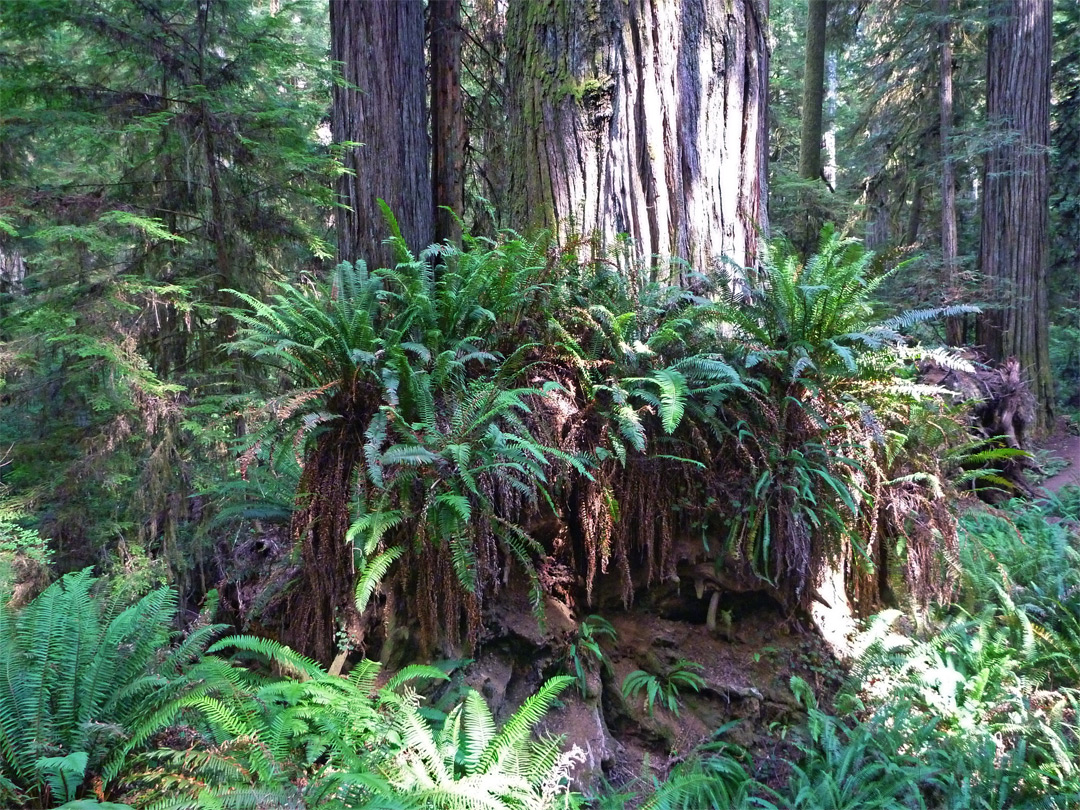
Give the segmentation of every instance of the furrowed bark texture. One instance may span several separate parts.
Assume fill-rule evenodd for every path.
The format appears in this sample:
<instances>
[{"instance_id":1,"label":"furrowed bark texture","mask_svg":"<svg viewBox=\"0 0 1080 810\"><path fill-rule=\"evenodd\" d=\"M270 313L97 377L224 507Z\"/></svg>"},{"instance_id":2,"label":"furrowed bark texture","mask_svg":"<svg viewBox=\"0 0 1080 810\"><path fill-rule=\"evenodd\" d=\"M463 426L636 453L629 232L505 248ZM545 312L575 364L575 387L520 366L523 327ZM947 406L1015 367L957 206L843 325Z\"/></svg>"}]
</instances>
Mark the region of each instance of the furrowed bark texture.
<instances>
[{"instance_id":1,"label":"furrowed bark texture","mask_svg":"<svg viewBox=\"0 0 1080 810\"><path fill-rule=\"evenodd\" d=\"M767 90L766 0L607 0L598 3L511 0L507 17L507 110L510 126L509 195L516 227L547 226L564 245L584 238L598 251L612 247L620 233L632 236L634 259L681 258L700 271L728 257L745 266L755 263L758 228L765 231L766 111Z\"/></svg>"},{"instance_id":2,"label":"furrowed bark texture","mask_svg":"<svg viewBox=\"0 0 1080 810\"><path fill-rule=\"evenodd\" d=\"M436 241L460 241L461 226L449 211L462 217L464 206L464 159L466 135L462 90L460 80L463 31L461 27L461 0L434 0L429 5L433 145L432 154L432 180Z\"/></svg>"},{"instance_id":3,"label":"furrowed bark texture","mask_svg":"<svg viewBox=\"0 0 1080 810\"><path fill-rule=\"evenodd\" d=\"M1052 0L995 0L991 4L991 22L988 51L987 92L987 119L995 131L994 145L985 155L980 266L988 286L987 299L992 306L978 320L977 339L991 359L1017 358L1038 403L1037 420L1040 430L1052 423L1052 388L1048 352L1046 285L1049 205L1048 169Z\"/></svg>"},{"instance_id":4,"label":"furrowed bark texture","mask_svg":"<svg viewBox=\"0 0 1080 810\"><path fill-rule=\"evenodd\" d=\"M391 233L375 201L382 197L394 212L409 248L416 252L429 244L433 238L432 205L426 111L426 75L424 57L424 13L422 0L330 0L331 59L340 62L344 84L334 84L332 134L335 142L357 142L361 145L345 149L344 166L353 174L344 174L338 181L339 200L345 207L337 210L338 253L343 261L365 260L374 267L394 264L395 251L383 243Z\"/></svg>"}]
</instances>

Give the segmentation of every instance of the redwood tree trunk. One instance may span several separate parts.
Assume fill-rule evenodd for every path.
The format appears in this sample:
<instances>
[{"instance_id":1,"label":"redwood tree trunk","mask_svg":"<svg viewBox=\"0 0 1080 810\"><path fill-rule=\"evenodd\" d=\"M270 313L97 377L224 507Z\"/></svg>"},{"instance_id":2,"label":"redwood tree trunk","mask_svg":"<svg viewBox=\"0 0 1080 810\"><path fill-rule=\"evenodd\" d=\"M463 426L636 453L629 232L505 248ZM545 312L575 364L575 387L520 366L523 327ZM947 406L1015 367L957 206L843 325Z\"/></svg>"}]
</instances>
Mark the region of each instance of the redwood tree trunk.
<instances>
[{"instance_id":1,"label":"redwood tree trunk","mask_svg":"<svg viewBox=\"0 0 1080 810\"><path fill-rule=\"evenodd\" d=\"M545 3L511 0L507 15L507 111L510 125L509 194L514 227L547 226L563 244L585 240L598 252L612 247L620 233L633 237L632 259L679 258L700 271L715 265L726 255L744 266L755 263L758 229L765 230L766 110L767 89L766 0L631 0L599 3Z\"/></svg>"},{"instance_id":2,"label":"redwood tree trunk","mask_svg":"<svg viewBox=\"0 0 1080 810\"><path fill-rule=\"evenodd\" d=\"M339 258L349 261L364 259L372 266L391 265L397 260L393 248L383 243L391 233L375 201L380 197L390 205L410 249L417 252L433 240L432 205L426 111L426 76L424 54L424 13L422 0L330 0L331 58L341 64L343 83L336 83L333 90L332 136L336 143L358 143L343 150L346 173L338 180L339 207L336 214Z\"/></svg>"},{"instance_id":3,"label":"redwood tree trunk","mask_svg":"<svg viewBox=\"0 0 1080 810\"><path fill-rule=\"evenodd\" d=\"M337 212L338 250L341 260L367 261L370 266L392 266L397 257L393 248L383 242L392 233L375 201L384 198L393 211L409 248L416 252L432 240L432 205L425 101L424 20L422 0L330 0L331 57L341 63L344 83L334 85L332 133L337 143L358 142L344 149L344 164L351 171L340 178L338 189L342 205ZM335 633L343 630L354 642L361 636L353 599L354 575L351 548L345 538L349 523L348 508L361 455L357 437L347 430L352 421L346 418L344 427L322 435L304 465L291 532L301 551L301 567L287 600L282 639L298 650L327 664L335 653Z\"/></svg>"},{"instance_id":4,"label":"redwood tree trunk","mask_svg":"<svg viewBox=\"0 0 1080 810\"><path fill-rule=\"evenodd\" d=\"M461 230L457 220L451 213L462 216L464 208L464 155L466 135L462 91L460 80L462 40L461 15L461 0L435 0L429 4L429 20L431 63L431 109L433 141L432 158L432 190L436 241L460 241Z\"/></svg>"},{"instance_id":5,"label":"redwood tree trunk","mask_svg":"<svg viewBox=\"0 0 1080 810\"><path fill-rule=\"evenodd\" d=\"M987 299L990 305L978 320L977 340L993 360L1016 357L1038 402L1037 419L1039 429L1046 429L1052 420L1052 385L1048 354L1046 282L1049 204L1047 171L1049 139L1052 0L994 0L991 4L991 23L988 50L987 91L987 119L994 132L994 144L985 156L980 265L988 286Z\"/></svg>"}]
</instances>

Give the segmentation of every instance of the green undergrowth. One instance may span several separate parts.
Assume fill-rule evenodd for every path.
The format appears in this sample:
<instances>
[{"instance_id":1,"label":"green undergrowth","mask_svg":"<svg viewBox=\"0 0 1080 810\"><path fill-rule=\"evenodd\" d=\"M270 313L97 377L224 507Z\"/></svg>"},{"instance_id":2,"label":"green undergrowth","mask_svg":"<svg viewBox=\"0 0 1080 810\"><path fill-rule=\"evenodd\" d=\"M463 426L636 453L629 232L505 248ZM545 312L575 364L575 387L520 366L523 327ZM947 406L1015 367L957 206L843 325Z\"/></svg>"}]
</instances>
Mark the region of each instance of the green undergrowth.
<instances>
[{"instance_id":1,"label":"green undergrowth","mask_svg":"<svg viewBox=\"0 0 1080 810\"><path fill-rule=\"evenodd\" d=\"M805 682L794 676L790 685L805 720L786 728L786 762L754 761L746 751L725 741L726 726L663 775L646 772L638 780L586 797L569 790L587 742L535 734L542 719L583 673L550 679L500 725L477 691L448 691L446 700L425 700L448 680L443 667L411 666L387 677L366 660L341 677L274 641L248 636L221 637L223 628L210 622L213 604L185 634L175 632L176 593L161 587L130 603L120 590L84 572L63 577L22 608L4 607L0 622L0 800L15 807L70 807L205 808L361 807L374 808L757 808L763 810L1074 808L1080 803L1080 545L1067 524L1051 521L1046 505L1012 502L1002 509L976 508L961 516L959 599L914 619L894 610L873 617L858 640L862 651L828 712ZM596 640L612 637L603 618L591 617L577 656L603 661ZM764 770L775 775L766 783L755 776Z\"/></svg>"},{"instance_id":2,"label":"green undergrowth","mask_svg":"<svg viewBox=\"0 0 1080 810\"><path fill-rule=\"evenodd\" d=\"M539 623L551 585L545 565L570 576L566 599L575 614L589 615L599 585L614 586L628 608L645 586L676 576L677 547L691 537L695 555L765 589L789 610L807 609L814 598L812 584L827 566L843 565L872 602L884 569L908 573L908 589L924 603L947 590L935 565L955 550L946 453L963 429L934 391L916 383L913 361L930 353L941 362L961 362L943 351L917 346L907 334L952 309L889 313L874 298L883 281L898 269L829 227L807 260L780 240L762 247L760 266L689 275L687 287L661 283L657 267L613 268L559 249L547 235L501 234L413 251L396 235L397 264L379 268L360 261L297 279L219 291L213 355L244 370L242 377L165 383L133 337L112 395L154 409L152 417L118 416L97 439L40 430L32 398L15 397L14 419L0 421L0 440L14 448L2 495L23 509L15 524L0 517L0 553L15 545L52 548L60 572L102 562L133 590L176 582L181 608L191 611L214 582L239 583L221 594L239 621L264 628L322 662L370 646L416 645L422 655L449 645L465 655L481 634L484 611L510 586L525 586ZM397 635L385 633L387 610L396 610ZM934 565L906 565L909 553ZM101 372L98 354L83 373Z\"/></svg>"},{"instance_id":3,"label":"green undergrowth","mask_svg":"<svg viewBox=\"0 0 1080 810\"><path fill-rule=\"evenodd\" d=\"M958 566L962 574L958 602L940 606L916 619L893 609L871 618L858 641L862 651L828 712L821 708L810 686L795 676L790 686L805 711L805 723L784 730L796 753L779 770L788 774L781 784L766 784L754 778L763 763L752 761L745 751L720 739L699 748L662 780L644 777L626 790L598 798L599 807L699 808L704 807L822 810L941 810L1065 808L1080 807L1080 644L1080 540L1075 531L1050 519L1052 507L1016 501L999 510L976 508L962 515Z\"/></svg>"},{"instance_id":4,"label":"green undergrowth","mask_svg":"<svg viewBox=\"0 0 1080 810\"><path fill-rule=\"evenodd\" d=\"M577 800L568 790L567 776L582 754L558 738L534 735L533 730L572 679L563 675L547 681L500 725L481 696L472 689L444 712L424 705L417 687L448 680L441 668L413 665L381 679L377 662L363 661L345 677L331 675L316 663L271 640L237 635L212 642L225 628L200 620L187 634L175 634L176 593L168 588L157 588L129 606L109 595L107 586L86 571L63 577L22 609L2 608L0 623L0 804L17 807L94 806L97 798L140 808L459 808L557 808Z\"/></svg>"},{"instance_id":5,"label":"green undergrowth","mask_svg":"<svg viewBox=\"0 0 1080 810\"><path fill-rule=\"evenodd\" d=\"M284 644L252 635L221 640L210 610L193 625L179 590L154 586L162 558L133 543L117 553L110 582L69 573L31 601L8 599L0 624L0 800L40 808L96 798L150 808L339 807L551 808L584 805L668 808L1054 807L1076 787L1075 693L1080 647L1077 551L1064 525L1048 522L1047 509L1067 514L1072 500L971 513L955 521L949 452L964 442L964 429L934 391L916 382L911 361L928 354L947 364L957 357L912 345L903 332L951 310L884 313L873 296L891 270L856 242L825 229L817 253L804 262L788 245L772 244L758 269L695 279L693 291L587 264L515 233L411 254L398 238L401 262L392 269L341 264L325 282L281 283L272 297L238 293L231 350L258 369L254 393L199 404L243 421L238 479L219 480L204 492L206 538L254 530L288 548L280 566L294 582L262 583L252 604L275 604ZM569 787L590 740L562 740L532 733L562 692L596 698L614 628L595 612L594 587L603 583L629 606L638 590L676 576L676 542L688 539L724 574L755 582L794 615L815 599L812 585L830 564L850 571L852 591L873 596L888 572L903 580L913 617L885 613L869 626L850 682L825 711L802 680L790 683L807 721L789 731L790 761L767 767L719 736L673 768L601 796L577 796ZM406 667L386 681L357 651L379 651L387 661L429 660L435 648L464 658L476 650L487 608L515 583L530 598L538 620L554 594L584 620L558 664L561 671L499 726L481 694L438 687L447 675L431 666ZM698 663L682 660L666 673L637 670L622 683L627 698L674 716L707 681ZM25 557L37 547L32 522L16 515L5 528ZM765 772L784 775L782 785L757 779Z\"/></svg>"},{"instance_id":6,"label":"green undergrowth","mask_svg":"<svg viewBox=\"0 0 1080 810\"><path fill-rule=\"evenodd\" d=\"M693 276L693 289L659 283L644 267L626 274L552 249L545 237L464 238L463 247L433 246L417 256L396 236L399 261L392 269L342 263L323 284L284 284L267 300L239 292L233 353L261 364L267 376L248 409L241 469L253 481L302 461L293 512L284 512L300 565L282 635L325 663L333 658L335 630L344 647L366 645L385 605L394 605L423 650L476 642L482 613L511 578L525 583L540 623L545 596L540 567L544 556L570 571L578 584L568 596L572 608L587 613L602 575L616 576L624 606L633 603L639 571L647 583L675 575L677 538L697 534L709 559L758 581L788 608L808 608L817 576L829 563L850 566L871 594L881 564L913 572L879 537L897 538L923 558L944 559L956 537L939 459L957 425L933 390L915 383L912 361L930 353L943 362L963 362L947 353L912 345L904 332L955 309L886 314L874 301L875 290L896 269L830 227L824 229L817 252L805 261L783 241L764 247L761 266ZM571 554L530 529L554 520L567 528L579 550ZM908 585L925 602L939 585L922 573ZM938 433L916 439L904 432L916 413Z\"/></svg>"}]
</instances>

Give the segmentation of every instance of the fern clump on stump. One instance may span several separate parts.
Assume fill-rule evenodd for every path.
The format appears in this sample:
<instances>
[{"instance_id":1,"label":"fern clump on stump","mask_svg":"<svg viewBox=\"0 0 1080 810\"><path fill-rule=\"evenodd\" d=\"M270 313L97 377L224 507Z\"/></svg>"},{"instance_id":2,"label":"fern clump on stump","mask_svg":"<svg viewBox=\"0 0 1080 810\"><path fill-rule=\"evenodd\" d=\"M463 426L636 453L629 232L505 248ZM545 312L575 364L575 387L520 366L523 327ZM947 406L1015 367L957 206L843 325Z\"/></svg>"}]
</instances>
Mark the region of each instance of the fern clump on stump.
<instances>
[{"instance_id":1,"label":"fern clump on stump","mask_svg":"<svg viewBox=\"0 0 1080 810\"><path fill-rule=\"evenodd\" d=\"M374 643L426 651L477 640L485 604L509 583L511 566L523 574L534 610L541 619L544 596L539 567L562 566L575 574L568 598L592 603L597 580L616 569L623 603L629 606L636 588L674 577L681 559L712 559L743 581L757 580L790 609L808 609L825 570L855 571L858 588L872 603L881 584L870 572L888 569L880 528L904 531L881 516L900 485L909 504L929 515L929 527L909 538L915 590L926 595L935 580L934 557L955 542L955 531L934 487L888 477L903 448L894 441L904 411L928 392L898 379L901 363L923 353L908 346L899 330L956 309L880 317L870 297L888 273L862 246L826 230L818 253L804 263L783 244L766 251L762 269L735 282L695 276L693 290L658 283L643 274L624 276L544 250L544 243L508 236L495 243L467 239L465 252L443 245L414 260L397 241L404 261L391 270L340 265L331 283L302 288L286 285L269 305L241 295L252 311L235 313L244 329L233 347L285 373L292 390L270 402L244 461L290 447L304 465L291 527L302 567L286 603L284 637L322 662L333 658L335 632L346 648ZM721 534L717 550L686 555L675 540Z\"/></svg>"},{"instance_id":2,"label":"fern clump on stump","mask_svg":"<svg viewBox=\"0 0 1080 810\"><path fill-rule=\"evenodd\" d=\"M754 381L751 392L727 417L739 426L737 453L750 464L739 499L746 505L730 526L729 543L735 556L750 561L756 573L770 582L787 605L808 608L827 568L853 578L876 599L881 582L873 577L875 568L888 566L888 553L880 531L882 525L905 531L882 517L891 507L896 484L911 483L891 479L888 472L904 454L896 435L906 430L905 411L936 391L903 381L902 364L927 353L910 346L900 331L930 319L971 311L970 306L916 311L882 319L871 296L891 271L855 240L842 238L829 226L822 233L818 251L803 263L790 245L777 241L764 252L763 267L744 284L731 284L716 305L731 330L726 342ZM928 598L951 550L955 548L955 523L946 513L940 481L927 480L920 496L906 500L911 515L927 506L923 530L909 532L907 554L923 561L925 569L912 582L919 597Z\"/></svg>"},{"instance_id":3,"label":"fern clump on stump","mask_svg":"<svg viewBox=\"0 0 1080 810\"><path fill-rule=\"evenodd\" d=\"M365 607L373 593L369 564L403 556L384 589L388 599L400 598L419 626L421 647L476 636L484 595L500 588L503 568L516 561L532 583L534 607L541 607L534 560L543 552L521 523L538 505L554 461L585 471L581 460L544 444L528 416L532 401L552 390L526 384L533 346L520 340L544 308L550 268L541 243L511 238L497 243L472 241L465 252L439 247L442 265L433 268L430 255L413 258L397 240L403 261L395 268L370 271L362 264L338 266L330 283L302 289L288 285L268 304L240 295L252 310L235 314L245 328L233 347L287 374L293 389L269 404L263 428L253 433L248 458L281 446L292 446L304 464L291 531L300 551L301 571L286 600L284 638L322 662L333 658L335 632L344 628L347 644L367 644L367 629L381 625L358 614L353 595L364 595Z\"/></svg>"}]
</instances>

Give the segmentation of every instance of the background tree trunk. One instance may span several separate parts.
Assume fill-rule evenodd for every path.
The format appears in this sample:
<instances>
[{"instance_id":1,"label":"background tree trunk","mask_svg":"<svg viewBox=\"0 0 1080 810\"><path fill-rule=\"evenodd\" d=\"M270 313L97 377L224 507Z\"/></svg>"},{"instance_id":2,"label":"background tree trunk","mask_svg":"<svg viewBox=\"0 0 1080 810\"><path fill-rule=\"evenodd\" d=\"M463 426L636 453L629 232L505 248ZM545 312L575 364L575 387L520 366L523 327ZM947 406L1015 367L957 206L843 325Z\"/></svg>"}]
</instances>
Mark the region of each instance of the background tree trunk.
<instances>
[{"instance_id":1,"label":"background tree trunk","mask_svg":"<svg viewBox=\"0 0 1080 810\"><path fill-rule=\"evenodd\" d=\"M826 85L824 105L828 123L823 135L823 143L825 154L825 159L822 171L822 175L830 190L835 192L837 185L837 126L836 122L838 85L838 58L836 52L832 51L828 55L826 61Z\"/></svg>"},{"instance_id":2,"label":"background tree trunk","mask_svg":"<svg viewBox=\"0 0 1080 810\"><path fill-rule=\"evenodd\" d=\"M912 201L908 211L907 223L905 227L902 244L906 246L914 246L917 241L921 225L924 202L924 183L921 177L915 176L912 193Z\"/></svg>"},{"instance_id":3,"label":"background tree trunk","mask_svg":"<svg viewBox=\"0 0 1080 810\"><path fill-rule=\"evenodd\" d=\"M1046 286L1049 202L1047 172L1049 139L1052 0L994 0L991 5L987 79L987 119L994 131L994 144L985 156L980 265L988 286L986 299L990 305L978 320L977 340L992 359L1017 358L1038 403L1036 419L1040 431L1052 423L1053 403L1048 347Z\"/></svg>"},{"instance_id":4,"label":"background tree trunk","mask_svg":"<svg viewBox=\"0 0 1080 810\"><path fill-rule=\"evenodd\" d=\"M432 124L433 143L432 154L432 190L436 241L461 241L461 228L457 221L445 207L462 217L464 209L464 155L466 136L462 89L460 81L463 32L461 26L461 0L435 0L429 4L429 21L431 62Z\"/></svg>"},{"instance_id":5,"label":"background tree trunk","mask_svg":"<svg viewBox=\"0 0 1080 810\"><path fill-rule=\"evenodd\" d=\"M942 270L946 286L947 303L955 303L959 298L958 238L956 204L956 182L950 140L954 123L953 116L953 66L952 33L950 0L939 0L940 30L940 68L939 87L941 174ZM964 338L964 316L953 316L946 321L946 340L949 345L956 346L962 345Z\"/></svg>"},{"instance_id":6,"label":"background tree trunk","mask_svg":"<svg viewBox=\"0 0 1080 810\"><path fill-rule=\"evenodd\" d=\"M827 7L827 0L809 0L806 34L806 47L803 83L802 124L800 143L799 176L808 180L818 180L822 175L821 149L823 126L823 108L825 85L825 66Z\"/></svg>"},{"instance_id":7,"label":"background tree trunk","mask_svg":"<svg viewBox=\"0 0 1080 810\"><path fill-rule=\"evenodd\" d=\"M581 3L554 4L511 1L507 18L507 110L510 128L508 206L516 227L552 227L561 243L589 240L595 252L612 247L623 232L633 238L632 259L678 258L701 270L717 264L725 254L744 266L755 263L758 229L765 229L766 110L767 96L766 2L762 0L631 0L593 5Z\"/></svg>"},{"instance_id":8,"label":"background tree trunk","mask_svg":"<svg viewBox=\"0 0 1080 810\"><path fill-rule=\"evenodd\" d=\"M800 153L798 170L801 178L817 185L817 181L824 180L822 160L823 111L825 93L825 63L828 9L827 0L809 0L808 7L801 115ZM817 245L819 232L827 215L825 203L812 188L807 187L799 194L802 199L799 228L795 237L801 252L808 256Z\"/></svg>"},{"instance_id":9,"label":"background tree trunk","mask_svg":"<svg viewBox=\"0 0 1080 810\"><path fill-rule=\"evenodd\" d=\"M431 242L433 235L433 213L429 163L430 154L426 114L426 78L424 54L424 16L422 0L330 0L331 58L341 64L343 83L335 83L333 93L332 136L336 143L353 142L361 144L344 150L344 165L352 174L343 174L338 183L339 202L344 206L337 211L338 254L343 261L365 260L371 265L389 265L395 261L394 251L383 242L391 234L376 204L377 197L386 200L395 215L410 249L419 250Z\"/></svg>"}]
</instances>

